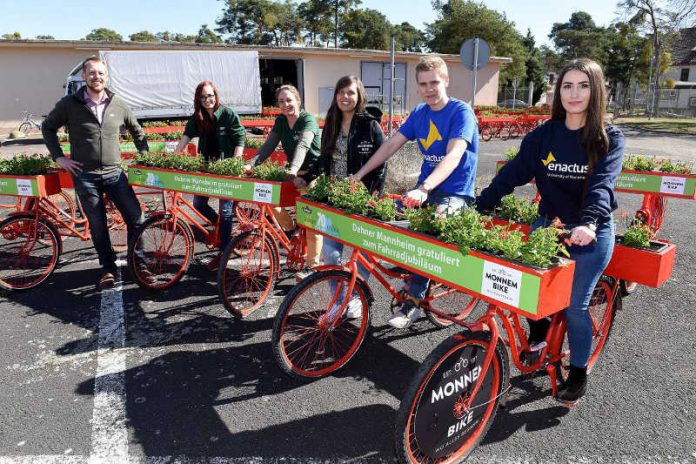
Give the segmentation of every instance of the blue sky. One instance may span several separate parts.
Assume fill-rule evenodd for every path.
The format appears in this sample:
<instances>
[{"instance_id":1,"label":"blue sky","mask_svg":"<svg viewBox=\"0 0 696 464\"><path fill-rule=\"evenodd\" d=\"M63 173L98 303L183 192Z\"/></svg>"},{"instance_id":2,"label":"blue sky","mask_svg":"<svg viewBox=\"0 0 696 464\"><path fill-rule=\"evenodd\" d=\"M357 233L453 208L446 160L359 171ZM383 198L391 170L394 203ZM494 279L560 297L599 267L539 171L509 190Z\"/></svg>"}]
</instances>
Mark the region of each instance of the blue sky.
<instances>
[{"instance_id":1,"label":"blue sky","mask_svg":"<svg viewBox=\"0 0 696 464\"><path fill-rule=\"evenodd\" d=\"M26 38L32 38L40 34L48 34L60 39L80 39L95 27L107 27L115 30L126 38L130 34L143 30L157 32L166 30L188 34L195 34L203 23L212 27L222 11L223 2L219 0L125 0L88 3L83 0L31 0L23 2L15 0L0 0L0 34L18 31ZM539 43L548 43L547 36L554 22L566 22L574 10L588 11L598 25L606 26L615 19L615 0L585 0L581 2L566 2L559 0L486 0L484 4L493 9L505 13L508 19L514 21L518 30L524 34L529 27ZM363 0L361 7L377 9L386 15L391 23L407 21L423 30L425 23L434 21L435 17L429 0Z\"/></svg>"}]
</instances>

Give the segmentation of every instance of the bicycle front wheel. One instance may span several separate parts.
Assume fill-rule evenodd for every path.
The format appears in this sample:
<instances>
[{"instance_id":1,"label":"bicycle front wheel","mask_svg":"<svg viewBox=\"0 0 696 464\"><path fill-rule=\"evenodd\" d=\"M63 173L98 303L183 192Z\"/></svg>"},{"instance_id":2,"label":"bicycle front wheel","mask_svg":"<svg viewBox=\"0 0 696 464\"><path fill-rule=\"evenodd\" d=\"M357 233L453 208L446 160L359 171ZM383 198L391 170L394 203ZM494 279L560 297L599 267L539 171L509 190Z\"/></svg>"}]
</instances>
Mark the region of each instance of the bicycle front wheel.
<instances>
[{"instance_id":1,"label":"bicycle front wheel","mask_svg":"<svg viewBox=\"0 0 696 464\"><path fill-rule=\"evenodd\" d=\"M351 273L341 270L327 270L314 273L292 288L281 304L275 318L272 336L274 357L279 366L287 375L300 380L312 380L328 375L348 363L362 344L369 326L369 290L363 287L364 282L357 280L349 303L344 304L345 294L351 279Z\"/></svg>"},{"instance_id":2,"label":"bicycle front wheel","mask_svg":"<svg viewBox=\"0 0 696 464\"><path fill-rule=\"evenodd\" d=\"M134 245L128 252L128 263L130 271L140 286L153 290L163 290L171 286L180 280L187 270L193 258L194 244L192 233L188 225L179 219L174 220L170 215L159 215L146 220L134 239Z\"/></svg>"},{"instance_id":3,"label":"bicycle front wheel","mask_svg":"<svg viewBox=\"0 0 696 464\"><path fill-rule=\"evenodd\" d=\"M472 452L488 431L496 414L500 399L508 381L508 360L504 345L500 340L492 347L489 333L479 332L457 334L443 341L425 360L411 382L397 414L395 435L397 462L418 463L460 463ZM489 349L495 349L490 365L486 371L482 371L485 356ZM481 378L481 383L475 397L471 396L474 387Z\"/></svg>"},{"instance_id":4,"label":"bicycle front wheel","mask_svg":"<svg viewBox=\"0 0 696 464\"><path fill-rule=\"evenodd\" d=\"M614 292L613 279L607 276L602 276L595 287L588 308L588 312L592 320L593 338L591 352L587 367L590 368L595 364L610 335L614 320L617 308L621 305L621 298L618 292Z\"/></svg>"},{"instance_id":5,"label":"bicycle front wheel","mask_svg":"<svg viewBox=\"0 0 696 464\"><path fill-rule=\"evenodd\" d=\"M37 286L46 280L54 271L61 251L61 245L59 237L52 225L43 220L37 220L32 215L11 216L0 223L0 288L8 290L23 291Z\"/></svg>"},{"instance_id":6,"label":"bicycle front wheel","mask_svg":"<svg viewBox=\"0 0 696 464\"><path fill-rule=\"evenodd\" d=\"M279 256L268 235L264 236L260 231L252 231L235 237L227 246L223 253L218 270L218 291L226 309L234 316L238 318L247 316L263 305L274 286L279 260Z\"/></svg>"},{"instance_id":7,"label":"bicycle front wheel","mask_svg":"<svg viewBox=\"0 0 696 464\"><path fill-rule=\"evenodd\" d=\"M32 124L27 122L25 122L20 125L18 130L22 133L22 134L27 135L31 132L32 128Z\"/></svg>"}]
</instances>

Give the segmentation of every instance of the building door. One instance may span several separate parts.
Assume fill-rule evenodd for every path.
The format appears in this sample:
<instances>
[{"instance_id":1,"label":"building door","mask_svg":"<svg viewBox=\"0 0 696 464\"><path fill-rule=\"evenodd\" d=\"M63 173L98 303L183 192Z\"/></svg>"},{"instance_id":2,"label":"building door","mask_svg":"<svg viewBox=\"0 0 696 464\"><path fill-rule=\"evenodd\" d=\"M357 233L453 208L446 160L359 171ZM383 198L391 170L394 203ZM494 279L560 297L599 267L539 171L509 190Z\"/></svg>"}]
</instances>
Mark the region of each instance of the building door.
<instances>
[{"instance_id":1,"label":"building door","mask_svg":"<svg viewBox=\"0 0 696 464\"><path fill-rule=\"evenodd\" d=\"M378 106L382 111L388 111L389 105L390 77L390 63L380 62L361 62L361 79L365 87L369 106ZM406 100L406 63L395 63L395 83L393 96L395 113L403 113L407 111L408 103Z\"/></svg>"},{"instance_id":2,"label":"building door","mask_svg":"<svg viewBox=\"0 0 696 464\"><path fill-rule=\"evenodd\" d=\"M300 59L279 59L259 58L262 105L265 107L272 106L276 106L275 95L276 89L283 85L289 84L297 87L301 95L303 95L303 61Z\"/></svg>"}]
</instances>

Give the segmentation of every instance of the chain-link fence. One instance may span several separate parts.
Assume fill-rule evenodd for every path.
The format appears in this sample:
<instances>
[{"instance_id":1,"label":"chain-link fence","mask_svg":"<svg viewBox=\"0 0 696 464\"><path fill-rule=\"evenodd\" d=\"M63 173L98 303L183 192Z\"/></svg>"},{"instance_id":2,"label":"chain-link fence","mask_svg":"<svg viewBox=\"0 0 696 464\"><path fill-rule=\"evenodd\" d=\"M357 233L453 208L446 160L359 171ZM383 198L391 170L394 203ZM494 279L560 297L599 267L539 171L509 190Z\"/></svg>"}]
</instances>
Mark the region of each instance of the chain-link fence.
<instances>
[{"instance_id":1,"label":"chain-link fence","mask_svg":"<svg viewBox=\"0 0 696 464\"><path fill-rule=\"evenodd\" d=\"M509 108L525 108L529 106L528 102L529 96L529 87L506 87L500 89L498 93L498 106Z\"/></svg>"},{"instance_id":2,"label":"chain-link fence","mask_svg":"<svg viewBox=\"0 0 696 464\"><path fill-rule=\"evenodd\" d=\"M656 113L651 116L657 117L696 118L696 89L659 89L655 97L657 101ZM618 93L618 97L615 102L616 106L612 109L621 115L632 116L643 116L649 113L648 108L652 106L653 98L652 92L647 91L636 85L626 89L619 89Z\"/></svg>"}]
</instances>

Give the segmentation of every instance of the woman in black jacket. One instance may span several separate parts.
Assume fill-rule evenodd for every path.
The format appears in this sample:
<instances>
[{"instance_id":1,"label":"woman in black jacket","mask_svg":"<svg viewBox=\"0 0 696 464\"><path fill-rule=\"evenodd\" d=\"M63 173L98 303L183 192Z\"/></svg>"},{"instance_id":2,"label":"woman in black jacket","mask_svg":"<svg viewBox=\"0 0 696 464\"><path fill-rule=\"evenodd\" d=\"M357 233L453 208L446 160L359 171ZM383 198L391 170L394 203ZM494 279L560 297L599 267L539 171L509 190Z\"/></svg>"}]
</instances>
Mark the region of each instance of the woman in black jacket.
<instances>
[{"instance_id":1,"label":"woman in black jacket","mask_svg":"<svg viewBox=\"0 0 696 464\"><path fill-rule=\"evenodd\" d=\"M362 83L358 77L350 75L339 79L336 85L331 105L327 114L321 140L321 156L322 170L325 174L343 178L356 173L386 140L380 125L381 111L376 108L366 108L366 94ZM343 244L325 236L322 245L322 258L325 265L339 264L343 251ZM386 174L386 165L382 165L361 179L370 192L381 192ZM347 317L357 318L361 316L362 310L359 298L350 301L347 307ZM366 280L369 276L369 272L359 265L359 274Z\"/></svg>"}]
</instances>

